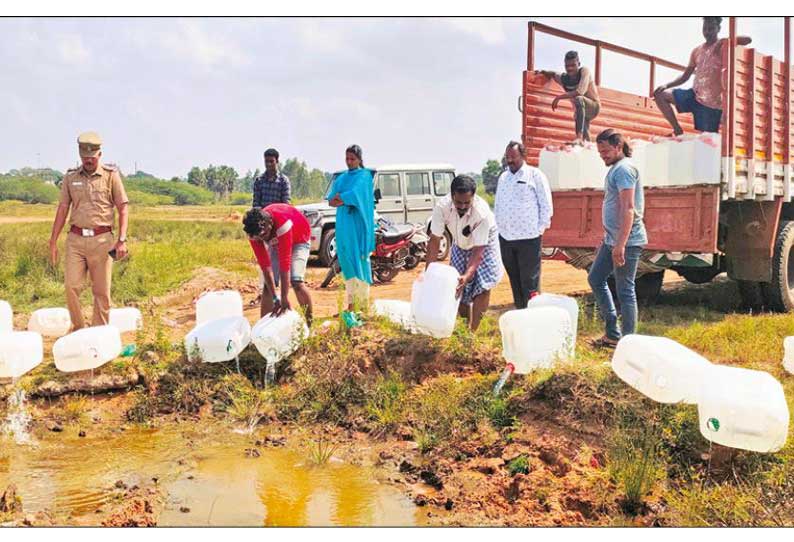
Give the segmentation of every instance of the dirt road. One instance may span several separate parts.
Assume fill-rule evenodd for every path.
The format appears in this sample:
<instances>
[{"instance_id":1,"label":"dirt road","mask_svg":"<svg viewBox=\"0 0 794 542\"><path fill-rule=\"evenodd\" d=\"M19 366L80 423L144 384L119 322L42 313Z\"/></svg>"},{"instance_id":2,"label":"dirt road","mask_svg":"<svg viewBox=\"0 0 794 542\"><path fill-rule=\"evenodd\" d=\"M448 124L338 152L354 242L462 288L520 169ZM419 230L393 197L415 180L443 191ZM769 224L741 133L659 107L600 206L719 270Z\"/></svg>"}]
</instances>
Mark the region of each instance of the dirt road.
<instances>
[{"instance_id":1,"label":"dirt road","mask_svg":"<svg viewBox=\"0 0 794 542\"><path fill-rule=\"evenodd\" d=\"M195 316L195 302L203 292L222 289L235 289L241 292L245 305L245 315L251 322L259 319L259 307L251 304L257 296L257 275L252 263L250 278L241 280L237 275L212 268L204 268L197 271L193 278L175 292L157 300L167 323L179 337L193 327ZM542 268L543 288L544 292L572 295L590 292L586 272L559 261L545 261ZM312 261L306 275L307 284L310 288L316 317L329 317L338 313L344 297L342 282L339 278L327 289L318 288L328 269ZM424 266L420 266L412 271L402 272L390 283L372 285L371 299L390 299L410 301L411 285ZM512 296L507 275L492 293L491 311L501 312L512 308ZM681 282L680 278L673 273L668 273L664 283ZM297 306L297 301L291 292L290 297L293 306Z\"/></svg>"}]
</instances>

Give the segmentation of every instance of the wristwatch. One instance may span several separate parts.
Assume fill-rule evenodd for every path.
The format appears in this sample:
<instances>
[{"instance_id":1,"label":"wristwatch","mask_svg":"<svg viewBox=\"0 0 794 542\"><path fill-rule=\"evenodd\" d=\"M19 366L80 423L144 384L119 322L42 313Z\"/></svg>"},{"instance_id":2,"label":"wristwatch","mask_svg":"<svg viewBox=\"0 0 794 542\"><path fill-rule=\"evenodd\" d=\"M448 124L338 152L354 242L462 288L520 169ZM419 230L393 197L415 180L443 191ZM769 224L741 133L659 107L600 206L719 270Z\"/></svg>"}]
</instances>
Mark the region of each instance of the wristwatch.
<instances>
[{"instance_id":1,"label":"wristwatch","mask_svg":"<svg viewBox=\"0 0 794 542\"><path fill-rule=\"evenodd\" d=\"M118 242L126 243L126 237L119 237L118 240Z\"/></svg>"}]
</instances>

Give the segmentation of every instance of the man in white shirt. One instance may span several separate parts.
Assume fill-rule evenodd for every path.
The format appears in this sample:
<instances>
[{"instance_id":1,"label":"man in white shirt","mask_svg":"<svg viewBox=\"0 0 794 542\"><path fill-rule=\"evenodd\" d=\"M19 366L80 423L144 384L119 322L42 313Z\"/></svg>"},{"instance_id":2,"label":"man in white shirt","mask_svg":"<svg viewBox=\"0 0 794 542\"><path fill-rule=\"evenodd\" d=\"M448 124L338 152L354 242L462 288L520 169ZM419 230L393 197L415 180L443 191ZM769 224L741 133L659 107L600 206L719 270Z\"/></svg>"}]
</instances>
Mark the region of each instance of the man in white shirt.
<instances>
[{"instance_id":1,"label":"man in white shirt","mask_svg":"<svg viewBox=\"0 0 794 542\"><path fill-rule=\"evenodd\" d=\"M495 214L498 227L501 257L510 281L515 307L519 309L526 308L529 299L539 292L541 267L542 234L550 226L553 209L550 186L546 177L540 170L526 164L524 147L520 142L511 141L506 148L506 159L508 167L501 175L498 182L495 200Z\"/></svg>"},{"instance_id":2,"label":"man in white shirt","mask_svg":"<svg viewBox=\"0 0 794 542\"><path fill-rule=\"evenodd\" d=\"M468 320L470 329L474 332L478 327L484 312L489 308L490 292L501 280L503 273L495 218L487 202L476 194L476 181L469 176L460 175L454 178L450 186L450 194L439 201L434 209L431 221L431 236L427 252L427 265L437 260L440 240L446 228L451 232L453 240L450 262L460 275L457 295L460 299L459 315Z\"/></svg>"}]
</instances>

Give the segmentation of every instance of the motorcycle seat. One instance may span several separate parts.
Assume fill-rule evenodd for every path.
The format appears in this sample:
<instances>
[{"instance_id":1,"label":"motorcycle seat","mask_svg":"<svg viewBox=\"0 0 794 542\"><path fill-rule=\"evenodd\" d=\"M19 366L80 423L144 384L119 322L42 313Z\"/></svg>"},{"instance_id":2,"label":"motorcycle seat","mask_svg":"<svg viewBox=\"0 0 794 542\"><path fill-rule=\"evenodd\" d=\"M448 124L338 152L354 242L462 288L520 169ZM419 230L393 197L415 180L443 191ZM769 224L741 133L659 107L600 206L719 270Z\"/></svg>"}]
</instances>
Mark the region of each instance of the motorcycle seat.
<instances>
[{"instance_id":1,"label":"motorcycle seat","mask_svg":"<svg viewBox=\"0 0 794 542\"><path fill-rule=\"evenodd\" d=\"M384 243L389 244L394 244L404 239L414 232L414 227L408 224L391 224L388 228L384 228L382 234Z\"/></svg>"}]
</instances>

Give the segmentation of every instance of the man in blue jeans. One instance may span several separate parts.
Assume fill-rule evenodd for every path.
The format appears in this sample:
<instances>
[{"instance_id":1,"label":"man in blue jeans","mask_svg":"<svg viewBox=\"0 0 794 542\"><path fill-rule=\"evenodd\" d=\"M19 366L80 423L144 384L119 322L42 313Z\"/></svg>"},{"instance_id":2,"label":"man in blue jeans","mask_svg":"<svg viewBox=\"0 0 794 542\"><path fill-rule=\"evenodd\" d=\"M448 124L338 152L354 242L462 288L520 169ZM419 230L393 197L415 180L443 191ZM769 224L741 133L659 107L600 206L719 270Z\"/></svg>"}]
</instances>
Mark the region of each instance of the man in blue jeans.
<instances>
[{"instance_id":1,"label":"man in blue jeans","mask_svg":"<svg viewBox=\"0 0 794 542\"><path fill-rule=\"evenodd\" d=\"M598 250L588 276L588 280L607 328L604 337L592 342L594 347L614 348L621 337L636 332L637 306L635 287L635 277L643 246L647 243L647 235L643 221L644 197L638 171L629 160L631 149L621 134L611 129L607 129L599 134L596 141L600 156L610 168L605 179L605 192L602 210L602 220L605 231L605 238ZM618 331L618 314L607 283L609 275L614 273L617 295L621 306L622 326Z\"/></svg>"}]
</instances>

